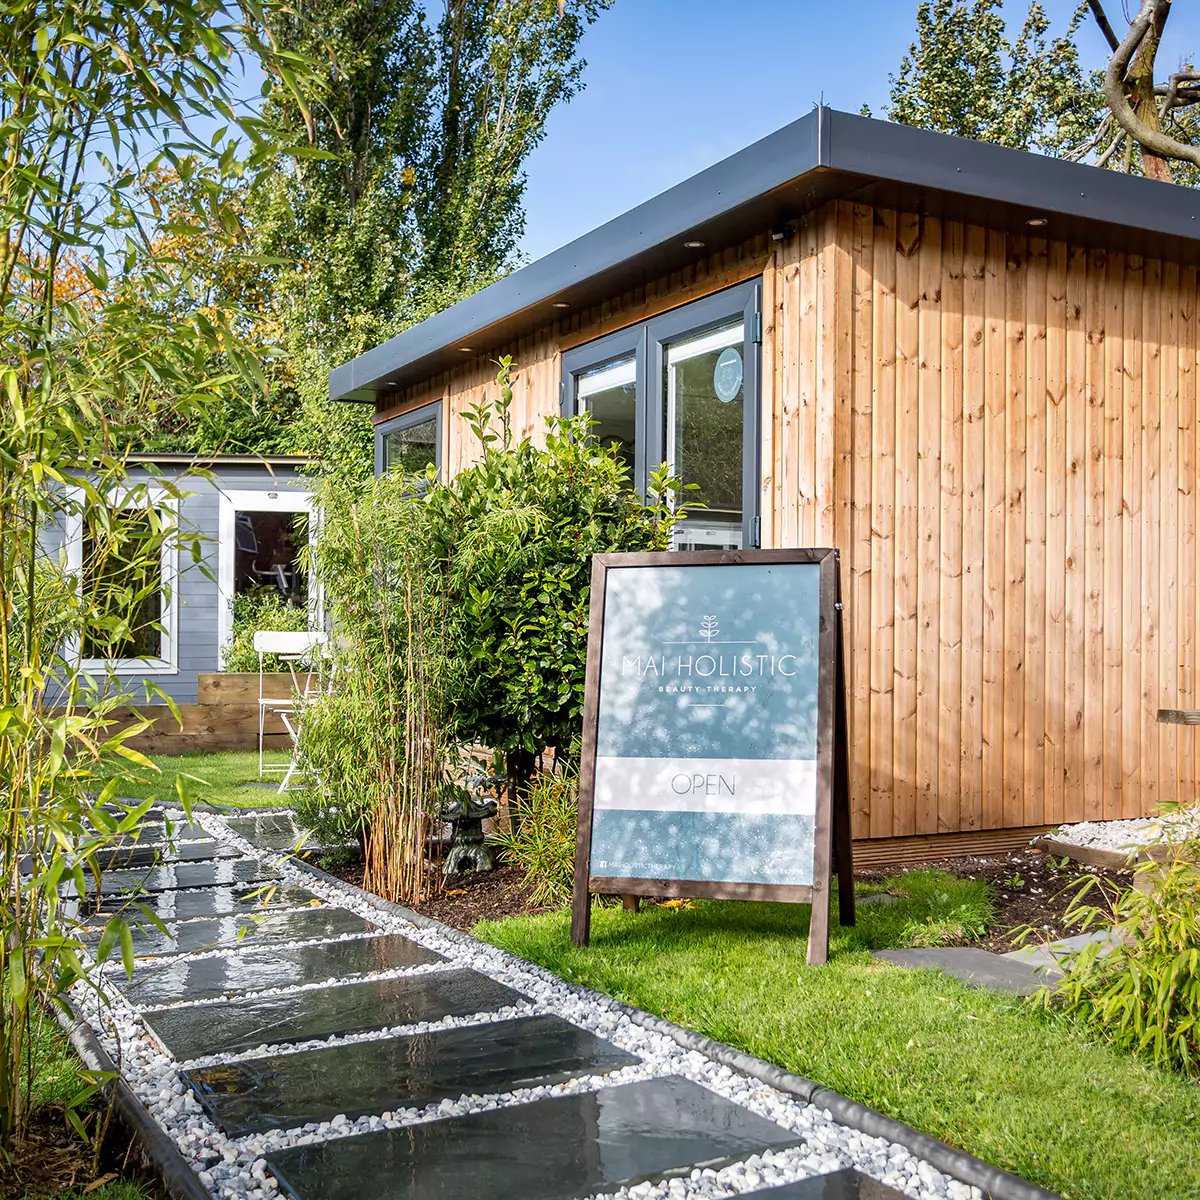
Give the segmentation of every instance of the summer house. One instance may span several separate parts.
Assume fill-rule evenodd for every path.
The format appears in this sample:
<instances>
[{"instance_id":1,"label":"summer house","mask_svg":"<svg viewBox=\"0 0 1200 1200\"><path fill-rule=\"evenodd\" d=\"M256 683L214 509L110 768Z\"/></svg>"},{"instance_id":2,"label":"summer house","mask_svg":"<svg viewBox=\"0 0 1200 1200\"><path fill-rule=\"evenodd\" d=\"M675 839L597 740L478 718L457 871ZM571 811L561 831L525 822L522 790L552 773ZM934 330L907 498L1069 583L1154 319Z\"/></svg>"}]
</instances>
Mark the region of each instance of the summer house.
<instances>
[{"instance_id":1,"label":"summer house","mask_svg":"<svg viewBox=\"0 0 1200 1200\"><path fill-rule=\"evenodd\" d=\"M1141 815L1166 798L1195 799L1200 759L1193 730L1156 722L1159 708L1199 708L1200 600L1198 589L1197 261L1200 256L1200 196L1193 190L820 109L333 371L332 397L375 406L377 470L432 462L453 474L479 452L462 410L492 392L497 356L515 357L515 427L536 440L549 414L587 409L601 437L619 442L639 489L661 461L698 486L708 508L683 524L680 547L835 546L841 554L847 645L853 816L859 859L1000 848L1059 822Z\"/></svg>"}]
</instances>

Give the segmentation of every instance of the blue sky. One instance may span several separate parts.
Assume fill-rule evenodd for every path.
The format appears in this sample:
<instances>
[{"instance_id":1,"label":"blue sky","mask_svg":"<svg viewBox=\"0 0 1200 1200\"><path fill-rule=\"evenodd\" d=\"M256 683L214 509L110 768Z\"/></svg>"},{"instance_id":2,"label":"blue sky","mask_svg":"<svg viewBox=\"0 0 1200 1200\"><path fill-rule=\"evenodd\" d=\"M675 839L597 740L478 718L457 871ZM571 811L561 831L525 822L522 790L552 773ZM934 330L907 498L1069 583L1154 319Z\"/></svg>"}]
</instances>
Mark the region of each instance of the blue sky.
<instances>
[{"instance_id":1,"label":"blue sky","mask_svg":"<svg viewBox=\"0 0 1200 1200\"><path fill-rule=\"evenodd\" d=\"M833 5L815 0L619 0L586 34L582 50L588 61L585 91L551 115L545 140L528 161L527 222L522 251L535 259L807 112L817 101L856 112L865 102L878 111L887 99L889 82L912 38L917 0L843 0ZM1158 62L1164 66L1200 49L1200 5L1175 4ZM1064 28L1077 0L1043 0L1057 28ZM1089 23L1082 44L1096 66L1103 61L1104 45ZM1122 17L1122 0L1108 0L1106 8L1115 25ZM1009 0L1009 11L1022 16L1027 9L1025 0Z\"/></svg>"}]
</instances>

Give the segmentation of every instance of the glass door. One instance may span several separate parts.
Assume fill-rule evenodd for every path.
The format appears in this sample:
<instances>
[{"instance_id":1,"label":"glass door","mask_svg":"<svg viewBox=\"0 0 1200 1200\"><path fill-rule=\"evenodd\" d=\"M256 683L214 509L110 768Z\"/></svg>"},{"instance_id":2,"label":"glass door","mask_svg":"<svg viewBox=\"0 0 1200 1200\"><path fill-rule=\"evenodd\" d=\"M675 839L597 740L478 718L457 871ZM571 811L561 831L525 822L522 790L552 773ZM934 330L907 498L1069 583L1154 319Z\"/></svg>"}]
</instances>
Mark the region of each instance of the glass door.
<instances>
[{"instance_id":1,"label":"glass door","mask_svg":"<svg viewBox=\"0 0 1200 1200\"><path fill-rule=\"evenodd\" d=\"M695 485L686 497L704 504L675 527L674 547L688 550L740 548L744 543L745 507L744 500L746 399L743 348L745 337L744 322L740 319L708 332L665 344L666 459L672 471L685 484Z\"/></svg>"}]
</instances>

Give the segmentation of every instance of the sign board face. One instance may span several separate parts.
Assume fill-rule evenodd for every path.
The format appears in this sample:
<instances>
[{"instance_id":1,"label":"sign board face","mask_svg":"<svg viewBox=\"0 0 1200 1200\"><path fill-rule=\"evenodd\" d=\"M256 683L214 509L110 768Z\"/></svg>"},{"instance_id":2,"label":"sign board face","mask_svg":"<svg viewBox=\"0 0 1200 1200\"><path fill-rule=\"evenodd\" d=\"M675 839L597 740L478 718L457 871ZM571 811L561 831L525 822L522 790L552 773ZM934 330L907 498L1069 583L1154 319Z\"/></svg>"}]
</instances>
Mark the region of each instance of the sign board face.
<instances>
[{"instance_id":1,"label":"sign board face","mask_svg":"<svg viewBox=\"0 0 1200 1200\"><path fill-rule=\"evenodd\" d=\"M813 882L818 779L821 601L821 565L817 562L693 563L672 555L666 565L609 566L606 572L592 795L591 875L604 877L811 888Z\"/></svg>"}]
</instances>

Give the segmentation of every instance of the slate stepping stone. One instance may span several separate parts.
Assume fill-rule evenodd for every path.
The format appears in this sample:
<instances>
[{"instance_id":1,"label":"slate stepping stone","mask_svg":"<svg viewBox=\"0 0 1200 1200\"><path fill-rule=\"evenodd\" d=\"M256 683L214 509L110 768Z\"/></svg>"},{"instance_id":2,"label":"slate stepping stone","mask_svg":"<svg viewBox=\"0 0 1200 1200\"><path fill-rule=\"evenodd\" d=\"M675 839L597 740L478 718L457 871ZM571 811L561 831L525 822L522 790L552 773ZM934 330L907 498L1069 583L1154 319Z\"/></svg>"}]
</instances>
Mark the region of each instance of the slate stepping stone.
<instances>
[{"instance_id":1,"label":"slate stepping stone","mask_svg":"<svg viewBox=\"0 0 1200 1200\"><path fill-rule=\"evenodd\" d=\"M151 891L231 885L235 883L248 883L278 879L278 874L252 857L222 859L210 862L183 862L110 871L102 875L99 886L102 893L117 893L132 890ZM96 884L89 874L86 878L87 892L94 892Z\"/></svg>"},{"instance_id":2,"label":"slate stepping stone","mask_svg":"<svg viewBox=\"0 0 1200 1200\"><path fill-rule=\"evenodd\" d=\"M201 826L187 822L180 813L178 819L171 821L169 827L161 820L144 819L133 835L123 835L121 845L139 845L178 842L186 840L211 840L211 834Z\"/></svg>"},{"instance_id":3,"label":"slate stepping stone","mask_svg":"<svg viewBox=\"0 0 1200 1200\"><path fill-rule=\"evenodd\" d=\"M167 925L167 934L149 924L132 930L133 949L136 957L155 957L217 949L236 943L240 930L247 930L240 944L250 947L272 941L291 941L338 936L375 930L375 926L356 914L336 906L323 906L294 912L270 913L263 916L243 915L187 921ZM98 929L85 935L88 941L98 943L101 933ZM136 920L136 914L129 914L130 925Z\"/></svg>"},{"instance_id":4,"label":"slate stepping stone","mask_svg":"<svg viewBox=\"0 0 1200 1200\"><path fill-rule=\"evenodd\" d=\"M305 832L297 826L289 813L227 818L226 823L231 831L244 838L259 849L277 851L291 851ZM309 833L303 843L302 849L315 848L313 834Z\"/></svg>"},{"instance_id":5,"label":"slate stepping stone","mask_svg":"<svg viewBox=\"0 0 1200 1200\"><path fill-rule=\"evenodd\" d=\"M567 1081L578 1076L605 1073L636 1063L638 1058L555 1016L539 1016L300 1052L211 1067L187 1073L187 1080L214 1121L232 1137L275 1128L291 1128L345 1114L351 1118L476 1094L487 1094Z\"/></svg>"},{"instance_id":6,"label":"slate stepping stone","mask_svg":"<svg viewBox=\"0 0 1200 1200\"><path fill-rule=\"evenodd\" d=\"M187 890L162 890L157 892L102 896L97 910L92 909L91 923L102 921L109 915L123 912L132 921L138 920L140 915L136 906L147 908L165 922L201 917L253 913L283 908L295 908L322 902L311 890L298 886L273 886L269 883Z\"/></svg>"},{"instance_id":7,"label":"slate stepping stone","mask_svg":"<svg viewBox=\"0 0 1200 1200\"><path fill-rule=\"evenodd\" d=\"M492 1011L515 1004L523 999L518 993L484 975L465 969L454 969L383 980L373 979L291 994L246 998L198 1007L145 1012L144 1020L161 1043L180 1060L209 1055L245 1051L261 1046L291 1043Z\"/></svg>"},{"instance_id":8,"label":"slate stepping stone","mask_svg":"<svg viewBox=\"0 0 1200 1200\"><path fill-rule=\"evenodd\" d=\"M1050 983L1054 977L1043 970L976 947L948 947L942 948L886 949L872 952L875 958L913 969L934 968L971 986L986 987L1021 995L1029 995Z\"/></svg>"},{"instance_id":9,"label":"slate stepping stone","mask_svg":"<svg viewBox=\"0 0 1200 1200\"><path fill-rule=\"evenodd\" d=\"M132 981L120 973L113 980L131 1003L146 1008L188 1000L212 999L222 996L384 972L444 961L443 957L396 933L315 945L299 946L280 945L258 950L252 948L196 960L176 959L136 967Z\"/></svg>"},{"instance_id":10,"label":"slate stepping stone","mask_svg":"<svg viewBox=\"0 0 1200 1200\"><path fill-rule=\"evenodd\" d=\"M163 844L109 847L97 851L91 861L102 871L175 862L206 861L242 857L241 850L210 840L184 842L171 846Z\"/></svg>"},{"instance_id":11,"label":"slate stepping stone","mask_svg":"<svg viewBox=\"0 0 1200 1200\"><path fill-rule=\"evenodd\" d=\"M695 1167L719 1167L753 1153L798 1144L800 1137L682 1077L672 1077L608 1087L583 1095L561 1096L455 1118L291 1148L267 1155L267 1163L286 1195L301 1200L461 1200L465 1197L519 1197L523 1200L574 1200L644 1181L686 1175Z\"/></svg>"},{"instance_id":12,"label":"slate stepping stone","mask_svg":"<svg viewBox=\"0 0 1200 1200\"><path fill-rule=\"evenodd\" d=\"M903 1193L855 1170L843 1170L828 1175L818 1176L778 1187L741 1194L745 1197L766 1200L905 1200Z\"/></svg>"}]
</instances>

